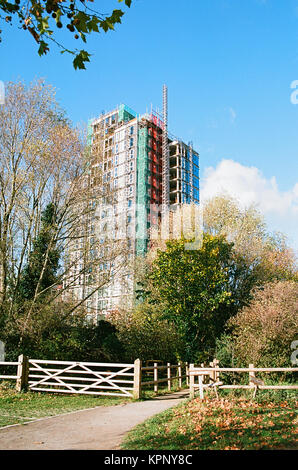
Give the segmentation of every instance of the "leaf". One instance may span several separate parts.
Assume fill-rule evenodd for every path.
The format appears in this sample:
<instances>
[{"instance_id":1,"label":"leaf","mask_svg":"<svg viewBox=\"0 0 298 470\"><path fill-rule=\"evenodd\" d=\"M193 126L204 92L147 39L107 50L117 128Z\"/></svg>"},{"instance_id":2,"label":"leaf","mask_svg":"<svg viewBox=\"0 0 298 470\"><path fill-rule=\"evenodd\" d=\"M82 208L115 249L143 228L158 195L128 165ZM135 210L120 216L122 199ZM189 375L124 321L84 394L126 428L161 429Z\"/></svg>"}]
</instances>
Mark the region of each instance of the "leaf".
<instances>
[{"instance_id":1,"label":"leaf","mask_svg":"<svg viewBox=\"0 0 298 470\"><path fill-rule=\"evenodd\" d=\"M47 53L49 50L48 44L44 41L40 41L40 46L38 50L38 54L41 56Z\"/></svg>"},{"instance_id":2,"label":"leaf","mask_svg":"<svg viewBox=\"0 0 298 470\"><path fill-rule=\"evenodd\" d=\"M37 26L40 32L41 35L49 29L48 19L50 18L48 16L46 17L41 17L38 22L38 24Z\"/></svg>"},{"instance_id":3,"label":"leaf","mask_svg":"<svg viewBox=\"0 0 298 470\"><path fill-rule=\"evenodd\" d=\"M75 57L73 61L73 65L75 69L86 69L84 62L90 62L90 58L89 60L90 55L87 51L83 50L81 50Z\"/></svg>"},{"instance_id":4,"label":"leaf","mask_svg":"<svg viewBox=\"0 0 298 470\"><path fill-rule=\"evenodd\" d=\"M80 12L76 14L74 18L74 24L77 30L80 32L88 33L89 31L89 30L86 23L90 21L90 16L81 11L78 11Z\"/></svg>"}]
</instances>

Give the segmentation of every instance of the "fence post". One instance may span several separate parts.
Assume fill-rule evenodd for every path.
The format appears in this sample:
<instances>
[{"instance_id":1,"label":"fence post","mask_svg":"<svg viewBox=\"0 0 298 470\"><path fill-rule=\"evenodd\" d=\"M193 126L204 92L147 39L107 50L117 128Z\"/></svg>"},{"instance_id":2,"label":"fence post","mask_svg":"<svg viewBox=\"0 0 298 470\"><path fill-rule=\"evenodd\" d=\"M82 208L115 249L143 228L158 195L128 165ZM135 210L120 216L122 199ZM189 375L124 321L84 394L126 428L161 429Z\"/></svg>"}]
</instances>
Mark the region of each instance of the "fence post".
<instances>
[{"instance_id":1,"label":"fence post","mask_svg":"<svg viewBox=\"0 0 298 470\"><path fill-rule=\"evenodd\" d=\"M182 365L180 361L178 364L178 384L179 388L182 388Z\"/></svg>"},{"instance_id":2,"label":"fence post","mask_svg":"<svg viewBox=\"0 0 298 470\"><path fill-rule=\"evenodd\" d=\"M189 379L189 366L187 361L185 364L185 368L186 382L187 387L190 384Z\"/></svg>"},{"instance_id":3,"label":"fence post","mask_svg":"<svg viewBox=\"0 0 298 470\"><path fill-rule=\"evenodd\" d=\"M219 381L219 372L216 371L216 367L217 369L219 365L219 361L216 359L214 359L213 362L215 370L214 373L214 378L215 382Z\"/></svg>"},{"instance_id":4,"label":"fence post","mask_svg":"<svg viewBox=\"0 0 298 470\"><path fill-rule=\"evenodd\" d=\"M168 385L168 389L170 392L171 388L171 364L169 363L167 363L167 371Z\"/></svg>"},{"instance_id":5,"label":"fence post","mask_svg":"<svg viewBox=\"0 0 298 470\"><path fill-rule=\"evenodd\" d=\"M194 368L194 364L190 364L189 367L189 377L190 393L190 398L193 399L194 397L194 375L191 375L191 371L192 372Z\"/></svg>"},{"instance_id":6,"label":"fence post","mask_svg":"<svg viewBox=\"0 0 298 470\"><path fill-rule=\"evenodd\" d=\"M249 385L252 387L254 387L254 383L251 381L251 377L255 377L255 373L254 371L250 371L249 374ZM254 368L254 364L249 364L249 369L253 369Z\"/></svg>"},{"instance_id":7,"label":"fence post","mask_svg":"<svg viewBox=\"0 0 298 470\"><path fill-rule=\"evenodd\" d=\"M211 371L209 373L209 382L210 384L210 380L214 382L215 380L214 373L215 372ZM214 363L212 362L209 363L209 364L212 369L214 367Z\"/></svg>"},{"instance_id":8,"label":"fence post","mask_svg":"<svg viewBox=\"0 0 298 470\"><path fill-rule=\"evenodd\" d=\"M17 392L20 392L27 387L28 383L29 367L29 362L28 357L22 354L18 358L18 363L17 375L18 377L16 383L16 388Z\"/></svg>"},{"instance_id":9,"label":"fence post","mask_svg":"<svg viewBox=\"0 0 298 470\"><path fill-rule=\"evenodd\" d=\"M255 398L257 390L257 386L253 381L252 383L251 378L255 377L255 373L254 371L250 371L249 374L249 385L253 388L254 388L253 398ZM254 364L249 364L249 369L254 368Z\"/></svg>"},{"instance_id":10,"label":"fence post","mask_svg":"<svg viewBox=\"0 0 298 470\"><path fill-rule=\"evenodd\" d=\"M200 398L203 399L204 397L203 382L203 377L204 377L201 373L199 376L199 382Z\"/></svg>"},{"instance_id":11,"label":"fence post","mask_svg":"<svg viewBox=\"0 0 298 470\"><path fill-rule=\"evenodd\" d=\"M158 392L158 363L154 363L154 382L157 382L155 383L154 384L154 392Z\"/></svg>"},{"instance_id":12,"label":"fence post","mask_svg":"<svg viewBox=\"0 0 298 470\"><path fill-rule=\"evenodd\" d=\"M141 395L141 391L142 373L142 364L140 360L141 359L136 359L134 363L134 380L133 395L134 399L139 399Z\"/></svg>"}]
</instances>

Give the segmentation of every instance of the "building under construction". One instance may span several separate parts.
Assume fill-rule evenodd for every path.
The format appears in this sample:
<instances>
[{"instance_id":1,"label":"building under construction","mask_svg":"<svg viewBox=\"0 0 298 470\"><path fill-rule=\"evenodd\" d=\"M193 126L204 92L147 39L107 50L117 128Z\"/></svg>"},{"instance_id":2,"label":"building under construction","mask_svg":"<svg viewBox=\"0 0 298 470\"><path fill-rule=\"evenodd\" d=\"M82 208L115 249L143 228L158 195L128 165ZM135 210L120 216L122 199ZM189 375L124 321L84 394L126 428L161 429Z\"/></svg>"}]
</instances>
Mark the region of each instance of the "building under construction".
<instances>
[{"instance_id":1,"label":"building under construction","mask_svg":"<svg viewBox=\"0 0 298 470\"><path fill-rule=\"evenodd\" d=\"M152 110L142 115L138 115L131 109L123 104L111 111L89 121L89 141L91 149L90 182L95 187L109 186L113 202L109 211L104 204L99 206L97 228L96 232L99 239L106 227L116 240L119 236L119 227L122 227L121 236L127 239L131 259L145 254L150 243L150 235L152 227L158 227L163 213L185 204L198 204L200 199L199 188L199 154L193 148L191 143L186 144L181 140L170 135L168 131L167 88L163 86L163 110L162 114ZM104 313L119 306L124 299L130 297L133 289L133 273L126 272L124 277L129 282L123 284L117 276L106 286L88 299L87 306L90 311Z\"/></svg>"}]
</instances>

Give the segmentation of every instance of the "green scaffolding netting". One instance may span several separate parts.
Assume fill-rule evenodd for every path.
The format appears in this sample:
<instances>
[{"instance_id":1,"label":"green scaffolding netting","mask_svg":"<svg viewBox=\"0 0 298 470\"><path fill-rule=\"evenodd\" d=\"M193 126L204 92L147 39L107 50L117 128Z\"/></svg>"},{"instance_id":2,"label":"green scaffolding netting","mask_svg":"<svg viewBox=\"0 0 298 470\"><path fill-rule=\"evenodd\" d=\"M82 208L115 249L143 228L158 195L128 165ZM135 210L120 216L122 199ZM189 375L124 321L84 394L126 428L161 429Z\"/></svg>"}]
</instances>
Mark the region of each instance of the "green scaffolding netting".
<instances>
[{"instance_id":1,"label":"green scaffolding netting","mask_svg":"<svg viewBox=\"0 0 298 470\"><path fill-rule=\"evenodd\" d=\"M148 237L147 234L147 217L150 201L147 190L148 174L148 131L146 127L139 130L138 137L137 173L137 212L136 217L137 221L136 234L136 249L137 255L144 254L147 250Z\"/></svg>"},{"instance_id":2,"label":"green scaffolding netting","mask_svg":"<svg viewBox=\"0 0 298 470\"><path fill-rule=\"evenodd\" d=\"M136 117L136 113L130 108L127 106L123 104L121 104L118 109L118 120L126 122L131 120L135 118Z\"/></svg>"}]
</instances>

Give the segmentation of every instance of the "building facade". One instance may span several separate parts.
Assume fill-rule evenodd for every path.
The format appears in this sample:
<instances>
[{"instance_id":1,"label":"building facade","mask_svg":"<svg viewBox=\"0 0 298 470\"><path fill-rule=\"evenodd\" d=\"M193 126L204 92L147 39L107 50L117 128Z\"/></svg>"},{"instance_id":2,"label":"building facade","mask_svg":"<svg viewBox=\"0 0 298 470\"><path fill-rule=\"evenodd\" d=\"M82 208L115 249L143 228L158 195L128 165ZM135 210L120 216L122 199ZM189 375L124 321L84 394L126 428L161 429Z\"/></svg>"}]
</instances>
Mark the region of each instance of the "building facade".
<instances>
[{"instance_id":1,"label":"building facade","mask_svg":"<svg viewBox=\"0 0 298 470\"><path fill-rule=\"evenodd\" d=\"M120 268L112 273L110 282L98 289L85 301L89 311L98 315L103 314L120 306L129 304L134 288L133 271L132 267L135 257L144 255L150 246L151 228L159 226L162 212L164 208L164 195L166 187L168 192L167 197L169 207L172 211L184 204L199 204L200 199L199 186L199 154L192 148L192 144L186 144L182 140L169 136L161 116L154 112L138 115L124 104L115 109L89 121L89 141L91 152L89 171L89 185L99 192L107 187L110 197L102 198L100 204L98 204L93 226L89 224L89 237L96 237L99 241L104 233L112 243L125 243L125 261L123 265L115 258L112 263L113 267L118 264ZM83 296L86 288L86 276L81 277L74 286L73 294ZM165 154L165 131L167 147ZM167 169L165 173L165 158Z\"/></svg>"}]
</instances>

